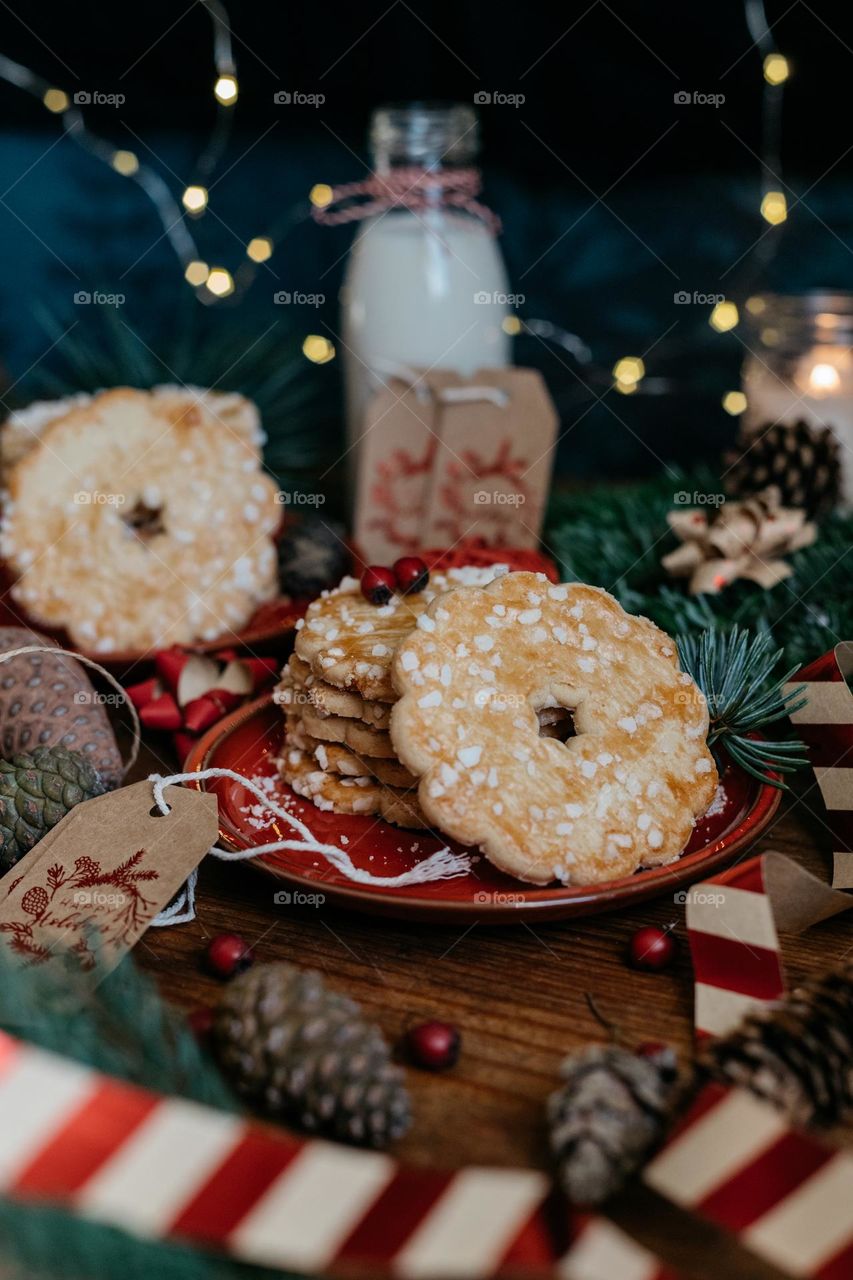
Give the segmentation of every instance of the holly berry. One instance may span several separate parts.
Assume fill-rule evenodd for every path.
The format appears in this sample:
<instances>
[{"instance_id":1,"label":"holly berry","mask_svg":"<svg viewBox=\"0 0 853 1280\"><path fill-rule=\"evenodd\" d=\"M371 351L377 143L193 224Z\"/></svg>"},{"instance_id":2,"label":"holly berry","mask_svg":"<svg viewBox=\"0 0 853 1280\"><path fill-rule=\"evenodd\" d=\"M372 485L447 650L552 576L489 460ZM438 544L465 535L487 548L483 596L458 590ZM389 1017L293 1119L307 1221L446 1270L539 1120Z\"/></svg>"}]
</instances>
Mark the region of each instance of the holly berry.
<instances>
[{"instance_id":1,"label":"holly berry","mask_svg":"<svg viewBox=\"0 0 853 1280\"><path fill-rule=\"evenodd\" d=\"M666 931L656 926L646 926L634 932L629 943L628 952L630 963L636 968L649 971L659 971L665 968L674 960L677 950L677 942L671 931Z\"/></svg>"},{"instance_id":2,"label":"holly berry","mask_svg":"<svg viewBox=\"0 0 853 1280\"><path fill-rule=\"evenodd\" d=\"M406 594L419 592L423 590L429 581L429 570L427 565L420 557L408 556L397 559L393 566L396 583L400 591Z\"/></svg>"},{"instance_id":3,"label":"holly berry","mask_svg":"<svg viewBox=\"0 0 853 1280\"><path fill-rule=\"evenodd\" d=\"M187 1016L188 1026L198 1042L204 1045L209 1039L212 1032L214 1017L214 1012L212 1008L203 1006L192 1010Z\"/></svg>"},{"instance_id":4,"label":"holly berry","mask_svg":"<svg viewBox=\"0 0 853 1280\"><path fill-rule=\"evenodd\" d=\"M378 606L387 604L391 598L396 586L396 579L393 571L385 566L373 565L366 568L360 580L362 593L369 602Z\"/></svg>"},{"instance_id":5,"label":"holly berry","mask_svg":"<svg viewBox=\"0 0 853 1280\"><path fill-rule=\"evenodd\" d=\"M444 1070L455 1065L459 1055L461 1040L458 1030L450 1024L439 1021L429 1021L410 1028L406 1035L406 1047L411 1060L416 1066L435 1071Z\"/></svg>"},{"instance_id":6,"label":"holly berry","mask_svg":"<svg viewBox=\"0 0 853 1280\"><path fill-rule=\"evenodd\" d=\"M226 979L247 968L252 964L254 958L252 950L239 935L226 933L218 935L212 939L207 948L205 958L207 967L215 976Z\"/></svg>"}]
</instances>

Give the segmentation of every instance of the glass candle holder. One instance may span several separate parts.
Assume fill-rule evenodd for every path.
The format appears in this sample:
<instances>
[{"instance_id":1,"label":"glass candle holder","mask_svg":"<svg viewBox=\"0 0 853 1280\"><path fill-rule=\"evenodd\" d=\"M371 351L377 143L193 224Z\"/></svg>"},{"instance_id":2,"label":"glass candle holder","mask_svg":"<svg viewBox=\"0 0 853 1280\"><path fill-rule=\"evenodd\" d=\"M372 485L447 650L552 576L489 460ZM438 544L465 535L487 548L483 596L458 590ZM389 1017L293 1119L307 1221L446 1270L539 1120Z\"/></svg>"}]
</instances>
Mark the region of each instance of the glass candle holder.
<instances>
[{"instance_id":1,"label":"glass candle holder","mask_svg":"<svg viewBox=\"0 0 853 1280\"><path fill-rule=\"evenodd\" d=\"M853 293L817 292L799 295L762 294L749 299L746 305L749 349L743 368L743 389L748 403L742 420L746 434L757 433L771 425L802 421L831 430L839 441L842 472L840 497L845 508L853 508Z\"/></svg>"}]
</instances>

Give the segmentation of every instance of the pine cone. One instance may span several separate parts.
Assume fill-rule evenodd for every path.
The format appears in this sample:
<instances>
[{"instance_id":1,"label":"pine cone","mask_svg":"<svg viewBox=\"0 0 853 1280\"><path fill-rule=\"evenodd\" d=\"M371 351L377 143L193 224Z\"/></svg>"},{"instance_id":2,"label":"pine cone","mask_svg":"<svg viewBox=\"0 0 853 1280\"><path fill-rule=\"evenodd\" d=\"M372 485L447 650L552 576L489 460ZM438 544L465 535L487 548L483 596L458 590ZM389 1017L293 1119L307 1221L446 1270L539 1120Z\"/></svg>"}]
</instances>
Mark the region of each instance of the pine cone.
<instances>
[{"instance_id":1,"label":"pine cone","mask_svg":"<svg viewBox=\"0 0 853 1280\"><path fill-rule=\"evenodd\" d=\"M768 424L739 434L734 451L725 455L724 462L730 469L725 481L726 491L734 497L747 497L759 492L770 484L780 488L782 506L804 509L809 516L826 514L838 503L840 495L841 471L839 442L831 428L812 425L803 420L792 423Z\"/></svg>"},{"instance_id":2,"label":"pine cone","mask_svg":"<svg viewBox=\"0 0 853 1280\"><path fill-rule=\"evenodd\" d=\"M549 1098L548 1107L551 1146L557 1162L561 1182L570 1201L582 1205L598 1205L619 1189L662 1135L675 1095L677 1067L674 1051L665 1047L643 1056L612 1045L592 1045L566 1058L560 1072L566 1083Z\"/></svg>"},{"instance_id":3,"label":"pine cone","mask_svg":"<svg viewBox=\"0 0 853 1280\"><path fill-rule=\"evenodd\" d=\"M364 1019L358 1004L343 995L326 989L321 974L278 963L253 967L230 983L215 1015L214 1036L223 1069L240 1092L275 1117L296 1122L309 1131L318 1131L337 1139L381 1148L404 1133L410 1121L410 1105L401 1070L391 1064L388 1047L378 1027Z\"/></svg>"},{"instance_id":4,"label":"pine cone","mask_svg":"<svg viewBox=\"0 0 853 1280\"><path fill-rule=\"evenodd\" d=\"M314 518L302 520L283 535L278 548L280 586L283 592L292 596L313 597L334 586L352 569L352 555L346 543L346 533L343 525Z\"/></svg>"},{"instance_id":5,"label":"pine cone","mask_svg":"<svg viewBox=\"0 0 853 1280\"><path fill-rule=\"evenodd\" d=\"M699 1063L709 1075L726 1083L745 1087L783 1112L795 1125L833 1125L853 1116L853 964L804 984L776 1006L756 1009L726 1038L711 1043Z\"/></svg>"},{"instance_id":6,"label":"pine cone","mask_svg":"<svg viewBox=\"0 0 853 1280\"><path fill-rule=\"evenodd\" d=\"M31 753L20 753L7 760L0 760L0 874L5 873L78 803L103 793L105 789L98 773L81 753L56 746L38 748Z\"/></svg>"}]
</instances>

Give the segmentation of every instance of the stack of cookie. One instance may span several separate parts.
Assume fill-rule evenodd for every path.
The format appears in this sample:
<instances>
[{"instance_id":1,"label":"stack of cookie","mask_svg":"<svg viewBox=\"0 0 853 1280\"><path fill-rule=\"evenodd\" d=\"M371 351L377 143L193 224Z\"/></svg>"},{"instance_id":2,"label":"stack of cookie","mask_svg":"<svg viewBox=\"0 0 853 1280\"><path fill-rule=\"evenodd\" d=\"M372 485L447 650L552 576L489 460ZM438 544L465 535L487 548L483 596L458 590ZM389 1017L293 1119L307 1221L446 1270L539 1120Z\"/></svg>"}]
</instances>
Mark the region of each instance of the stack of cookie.
<instances>
[{"instance_id":1,"label":"stack of cookie","mask_svg":"<svg viewBox=\"0 0 853 1280\"><path fill-rule=\"evenodd\" d=\"M391 678L392 661L399 645L412 632L429 604L439 595L460 585L484 585L505 569L503 565L486 568L463 567L432 574L426 589L412 595L394 595L386 605L376 606L363 597L358 581L350 577L312 603L298 632L294 650L274 695L285 714L286 734L278 769L295 792L312 800L317 807L345 814L373 814L403 827L420 828L429 826L417 800L417 779L399 762L389 732L391 712L396 697Z\"/></svg>"}]
</instances>

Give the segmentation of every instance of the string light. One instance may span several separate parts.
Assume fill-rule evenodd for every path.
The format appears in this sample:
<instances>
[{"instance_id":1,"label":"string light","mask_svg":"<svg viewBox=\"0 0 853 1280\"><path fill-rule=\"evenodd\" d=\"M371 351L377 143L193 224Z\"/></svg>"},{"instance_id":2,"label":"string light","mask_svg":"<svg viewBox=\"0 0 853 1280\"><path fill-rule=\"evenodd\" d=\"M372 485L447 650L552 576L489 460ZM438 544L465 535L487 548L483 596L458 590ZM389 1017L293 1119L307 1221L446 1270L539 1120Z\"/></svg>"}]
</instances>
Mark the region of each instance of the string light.
<instances>
[{"instance_id":1,"label":"string light","mask_svg":"<svg viewBox=\"0 0 853 1280\"><path fill-rule=\"evenodd\" d=\"M511 336L517 336L522 330L522 322L518 316L512 314L506 316L502 321L501 327L503 332Z\"/></svg>"},{"instance_id":2,"label":"string light","mask_svg":"<svg viewBox=\"0 0 853 1280\"><path fill-rule=\"evenodd\" d=\"M262 263L268 260L272 255L274 246L272 241L267 237L255 237L249 243L246 250L248 258L257 263Z\"/></svg>"},{"instance_id":3,"label":"string light","mask_svg":"<svg viewBox=\"0 0 853 1280\"><path fill-rule=\"evenodd\" d=\"M636 391L639 383L645 375L645 366L641 357L627 356L617 361L612 370L615 381L616 390L623 394L631 394Z\"/></svg>"},{"instance_id":4,"label":"string light","mask_svg":"<svg viewBox=\"0 0 853 1280\"><path fill-rule=\"evenodd\" d=\"M327 363L335 358L335 348L329 339L321 335L309 334L304 340L302 346L303 353L310 362L317 364L323 364Z\"/></svg>"},{"instance_id":5,"label":"string light","mask_svg":"<svg viewBox=\"0 0 853 1280\"><path fill-rule=\"evenodd\" d=\"M725 411L732 416L737 416L743 413L747 407L747 396L741 391L729 391L724 396L722 400L722 406Z\"/></svg>"},{"instance_id":6,"label":"string light","mask_svg":"<svg viewBox=\"0 0 853 1280\"><path fill-rule=\"evenodd\" d=\"M813 366L809 374L809 387L816 395L820 396L839 390L841 383L841 378L839 372L833 365L826 363L818 363Z\"/></svg>"},{"instance_id":7,"label":"string light","mask_svg":"<svg viewBox=\"0 0 853 1280\"><path fill-rule=\"evenodd\" d=\"M787 218L787 204L785 194L779 191L768 191L763 197L760 208L761 216L771 225L777 225L783 223Z\"/></svg>"},{"instance_id":8,"label":"string light","mask_svg":"<svg viewBox=\"0 0 853 1280\"><path fill-rule=\"evenodd\" d=\"M206 288L215 296L221 298L229 296L234 290L234 281L230 272L225 268L216 266L211 268L205 282Z\"/></svg>"},{"instance_id":9,"label":"string light","mask_svg":"<svg viewBox=\"0 0 853 1280\"><path fill-rule=\"evenodd\" d=\"M763 70L765 81L772 86L782 85L790 76L790 64L784 55L774 52L764 57Z\"/></svg>"},{"instance_id":10,"label":"string light","mask_svg":"<svg viewBox=\"0 0 853 1280\"><path fill-rule=\"evenodd\" d=\"M124 150L120 149L115 151L112 157L111 163L114 170L124 176L132 176L139 171L139 160L135 153L129 150Z\"/></svg>"},{"instance_id":11,"label":"string light","mask_svg":"<svg viewBox=\"0 0 853 1280\"><path fill-rule=\"evenodd\" d=\"M756 316L761 315L766 309L767 304L765 299L759 295L755 295L748 298L745 304L746 309L751 315Z\"/></svg>"},{"instance_id":12,"label":"string light","mask_svg":"<svg viewBox=\"0 0 853 1280\"><path fill-rule=\"evenodd\" d=\"M734 328L739 323L739 313L736 305L733 301L724 300L715 305L709 318L709 324L717 333L724 333Z\"/></svg>"},{"instance_id":13,"label":"string light","mask_svg":"<svg viewBox=\"0 0 853 1280\"><path fill-rule=\"evenodd\" d=\"M51 113L58 114L64 112L68 109L70 102L68 95L62 90L58 88L50 87L43 93L42 100L44 105Z\"/></svg>"},{"instance_id":14,"label":"string light","mask_svg":"<svg viewBox=\"0 0 853 1280\"><path fill-rule=\"evenodd\" d=\"M182 195L182 203L185 209L189 212L195 214L201 213L207 206L208 200L208 189L200 185L191 185L186 187Z\"/></svg>"},{"instance_id":15,"label":"string light","mask_svg":"<svg viewBox=\"0 0 853 1280\"><path fill-rule=\"evenodd\" d=\"M323 208L329 205L332 201L334 193L332 188L329 184L319 183L310 188L309 199L312 205L318 208Z\"/></svg>"},{"instance_id":16,"label":"string light","mask_svg":"<svg viewBox=\"0 0 853 1280\"><path fill-rule=\"evenodd\" d=\"M187 264L184 274L185 279L192 285L197 287L203 285L207 280L210 273L210 268L206 262L199 260L193 260Z\"/></svg>"},{"instance_id":17,"label":"string light","mask_svg":"<svg viewBox=\"0 0 853 1280\"><path fill-rule=\"evenodd\" d=\"M217 100L222 106L231 106L237 101L238 95L238 84L236 78L233 74L219 75L214 87L214 93Z\"/></svg>"}]
</instances>

